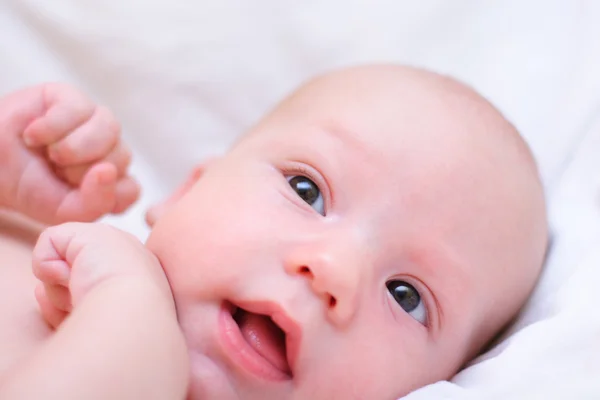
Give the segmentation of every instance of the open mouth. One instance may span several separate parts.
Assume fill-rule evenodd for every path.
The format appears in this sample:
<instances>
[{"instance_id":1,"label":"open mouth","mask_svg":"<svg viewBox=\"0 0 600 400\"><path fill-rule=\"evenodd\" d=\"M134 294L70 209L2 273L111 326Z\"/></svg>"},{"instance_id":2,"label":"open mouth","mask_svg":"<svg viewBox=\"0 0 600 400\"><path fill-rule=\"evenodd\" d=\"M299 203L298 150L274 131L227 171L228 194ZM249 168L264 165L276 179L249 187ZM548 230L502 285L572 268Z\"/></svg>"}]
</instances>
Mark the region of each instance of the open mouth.
<instances>
[{"instance_id":1,"label":"open mouth","mask_svg":"<svg viewBox=\"0 0 600 400\"><path fill-rule=\"evenodd\" d=\"M235 305L226 301L223 307L221 315L221 324L225 347L230 356L237 365L262 378L279 381L292 379L292 370L291 365L294 360L299 336L299 329L296 323L292 321L274 305L269 303L258 303Z\"/></svg>"},{"instance_id":2,"label":"open mouth","mask_svg":"<svg viewBox=\"0 0 600 400\"><path fill-rule=\"evenodd\" d=\"M243 337L250 346L254 350L274 367L279 370L291 376L290 368L287 357L286 344L285 342L286 338L284 331L267 315L256 314L238 307L232 315L234 320L237 324Z\"/></svg>"}]
</instances>

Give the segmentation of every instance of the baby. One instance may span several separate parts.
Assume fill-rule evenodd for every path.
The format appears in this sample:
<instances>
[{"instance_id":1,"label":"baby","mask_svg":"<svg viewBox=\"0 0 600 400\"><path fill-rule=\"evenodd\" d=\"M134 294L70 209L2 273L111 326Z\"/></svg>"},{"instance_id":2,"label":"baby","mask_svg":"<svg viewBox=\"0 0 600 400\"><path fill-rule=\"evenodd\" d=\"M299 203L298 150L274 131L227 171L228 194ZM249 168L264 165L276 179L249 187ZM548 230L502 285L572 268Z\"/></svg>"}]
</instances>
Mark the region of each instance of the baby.
<instances>
[{"instance_id":1,"label":"baby","mask_svg":"<svg viewBox=\"0 0 600 400\"><path fill-rule=\"evenodd\" d=\"M398 66L365 66L334 72L312 80L284 101L237 142L226 155L201 165L171 198L150 210L146 218L153 228L145 248L124 233L102 225L67 224L45 230L33 252L33 271L44 284L36 293L42 316L35 314L31 299L16 312L2 309L0 331L3 346L0 372L8 393L55 393L117 398L175 398L214 399L395 399L427 384L449 378L477 354L514 317L529 295L541 270L547 242L547 227L543 192L534 160L519 134L490 104L464 85L429 72ZM0 160L4 206L52 224L68 219L91 220L104 213L124 210L138 194L133 181L126 176L127 153L114 132L109 142L102 134L114 123L105 111L102 127L81 116L73 93L49 108L38 108L34 118L19 119L17 108L34 108L24 100L4 101L0 135L13 146ZM59 201L44 191L27 193L26 180L56 180L49 170L66 183ZM30 276L3 296L2 304L31 295L33 280ZM45 376L56 370L56 362L75 375L58 386ZM28 267L22 255L20 265L6 265L0 281L13 280ZM16 346L22 350L6 358L4 350ZM32 159L19 165L17 151ZM65 147L63 160L54 152ZM42 317L56 332L42 325Z\"/></svg>"}]
</instances>

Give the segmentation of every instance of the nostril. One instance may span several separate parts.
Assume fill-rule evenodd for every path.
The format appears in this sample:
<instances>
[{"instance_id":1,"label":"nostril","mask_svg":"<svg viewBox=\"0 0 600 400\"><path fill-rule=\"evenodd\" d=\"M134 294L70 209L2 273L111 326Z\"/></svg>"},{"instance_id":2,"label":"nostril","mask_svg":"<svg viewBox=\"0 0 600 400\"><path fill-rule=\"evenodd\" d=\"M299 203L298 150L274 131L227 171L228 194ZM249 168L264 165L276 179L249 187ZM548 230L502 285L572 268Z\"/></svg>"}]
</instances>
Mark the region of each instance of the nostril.
<instances>
[{"instance_id":1,"label":"nostril","mask_svg":"<svg viewBox=\"0 0 600 400\"><path fill-rule=\"evenodd\" d=\"M337 302L336 298L332 296L329 296L329 307L332 308L336 306Z\"/></svg>"},{"instance_id":2,"label":"nostril","mask_svg":"<svg viewBox=\"0 0 600 400\"><path fill-rule=\"evenodd\" d=\"M303 266L299 268L298 272L300 275L312 277L312 273L310 269L306 266Z\"/></svg>"},{"instance_id":3,"label":"nostril","mask_svg":"<svg viewBox=\"0 0 600 400\"><path fill-rule=\"evenodd\" d=\"M327 303L329 308L335 308L337 304L337 299L329 293L321 291L316 287L316 283L314 280L315 277L312 271L307 265L297 267L296 272L299 276L302 276L310 280L313 288L317 293L318 291Z\"/></svg>"}]
</instances>

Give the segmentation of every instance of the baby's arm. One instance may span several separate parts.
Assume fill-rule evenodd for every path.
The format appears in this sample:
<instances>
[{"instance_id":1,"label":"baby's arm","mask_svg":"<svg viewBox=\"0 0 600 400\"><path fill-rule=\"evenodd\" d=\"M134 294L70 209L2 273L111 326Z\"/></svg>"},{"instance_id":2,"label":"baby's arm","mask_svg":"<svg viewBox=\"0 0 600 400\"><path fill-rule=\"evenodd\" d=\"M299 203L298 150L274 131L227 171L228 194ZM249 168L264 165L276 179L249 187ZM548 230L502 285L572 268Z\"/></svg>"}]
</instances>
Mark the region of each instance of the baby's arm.
<instances>
[{"instance_id":1,"label":"baby's arm","mask_svg":"<svg viewBox=\"0 0 600 400\"><path fill-rule=\"evenodd\" d=\"M56 334L47 341L42 348L0 380L0 398L13 399L55 398L60 399L184 399L186 394L189 373L186 346L178 326L174 304L167 280L157 259L143 247L141 243L131 236L105 225L72 223L50 228L43 233L34 251L34 271L44 284L36 293L43 314L54 324L59 324ZM68 317L61 323L60 315L69 312Z\"/></svg>"},{"instance_id":2,"label":"baby's arm","mask_svg":"<svg viewBox=\"0 0 600 400\"><path fill-rule=\"evenodd\" d=\"M130 158L129 151L120 139L120 128L114 117L106 108L98 106L78 91L66 85L58 84L44 84L16 92L0 99L0 208L10 208L49 225L72 220L91 221L107 213L117 213L123 211L136 200L139 190L137 185L126 173Z\"/></svg>"}]
</instances>

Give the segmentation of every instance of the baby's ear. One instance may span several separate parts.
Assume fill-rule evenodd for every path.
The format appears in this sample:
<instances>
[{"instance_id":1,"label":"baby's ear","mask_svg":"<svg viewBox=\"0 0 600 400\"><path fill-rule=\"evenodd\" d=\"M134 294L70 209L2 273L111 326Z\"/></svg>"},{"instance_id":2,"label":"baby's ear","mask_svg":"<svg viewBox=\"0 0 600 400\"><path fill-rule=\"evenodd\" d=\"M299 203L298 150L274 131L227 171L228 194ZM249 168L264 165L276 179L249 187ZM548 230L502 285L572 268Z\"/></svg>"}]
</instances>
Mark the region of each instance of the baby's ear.
<instances>
[{"instance_id":1,"label":"baby's ear","mask_svg":"<svg viewBox=\"0 0 600 400\"><path fill-rule=\"evenodd\" d=\"M165 200L150 207L146 213L145 219L148 226L152 227L170 206L174 204L185 195L202 176L206 168L214 159L210 159L194 167L187 179Z\"/></svg>"}]
</instances>

